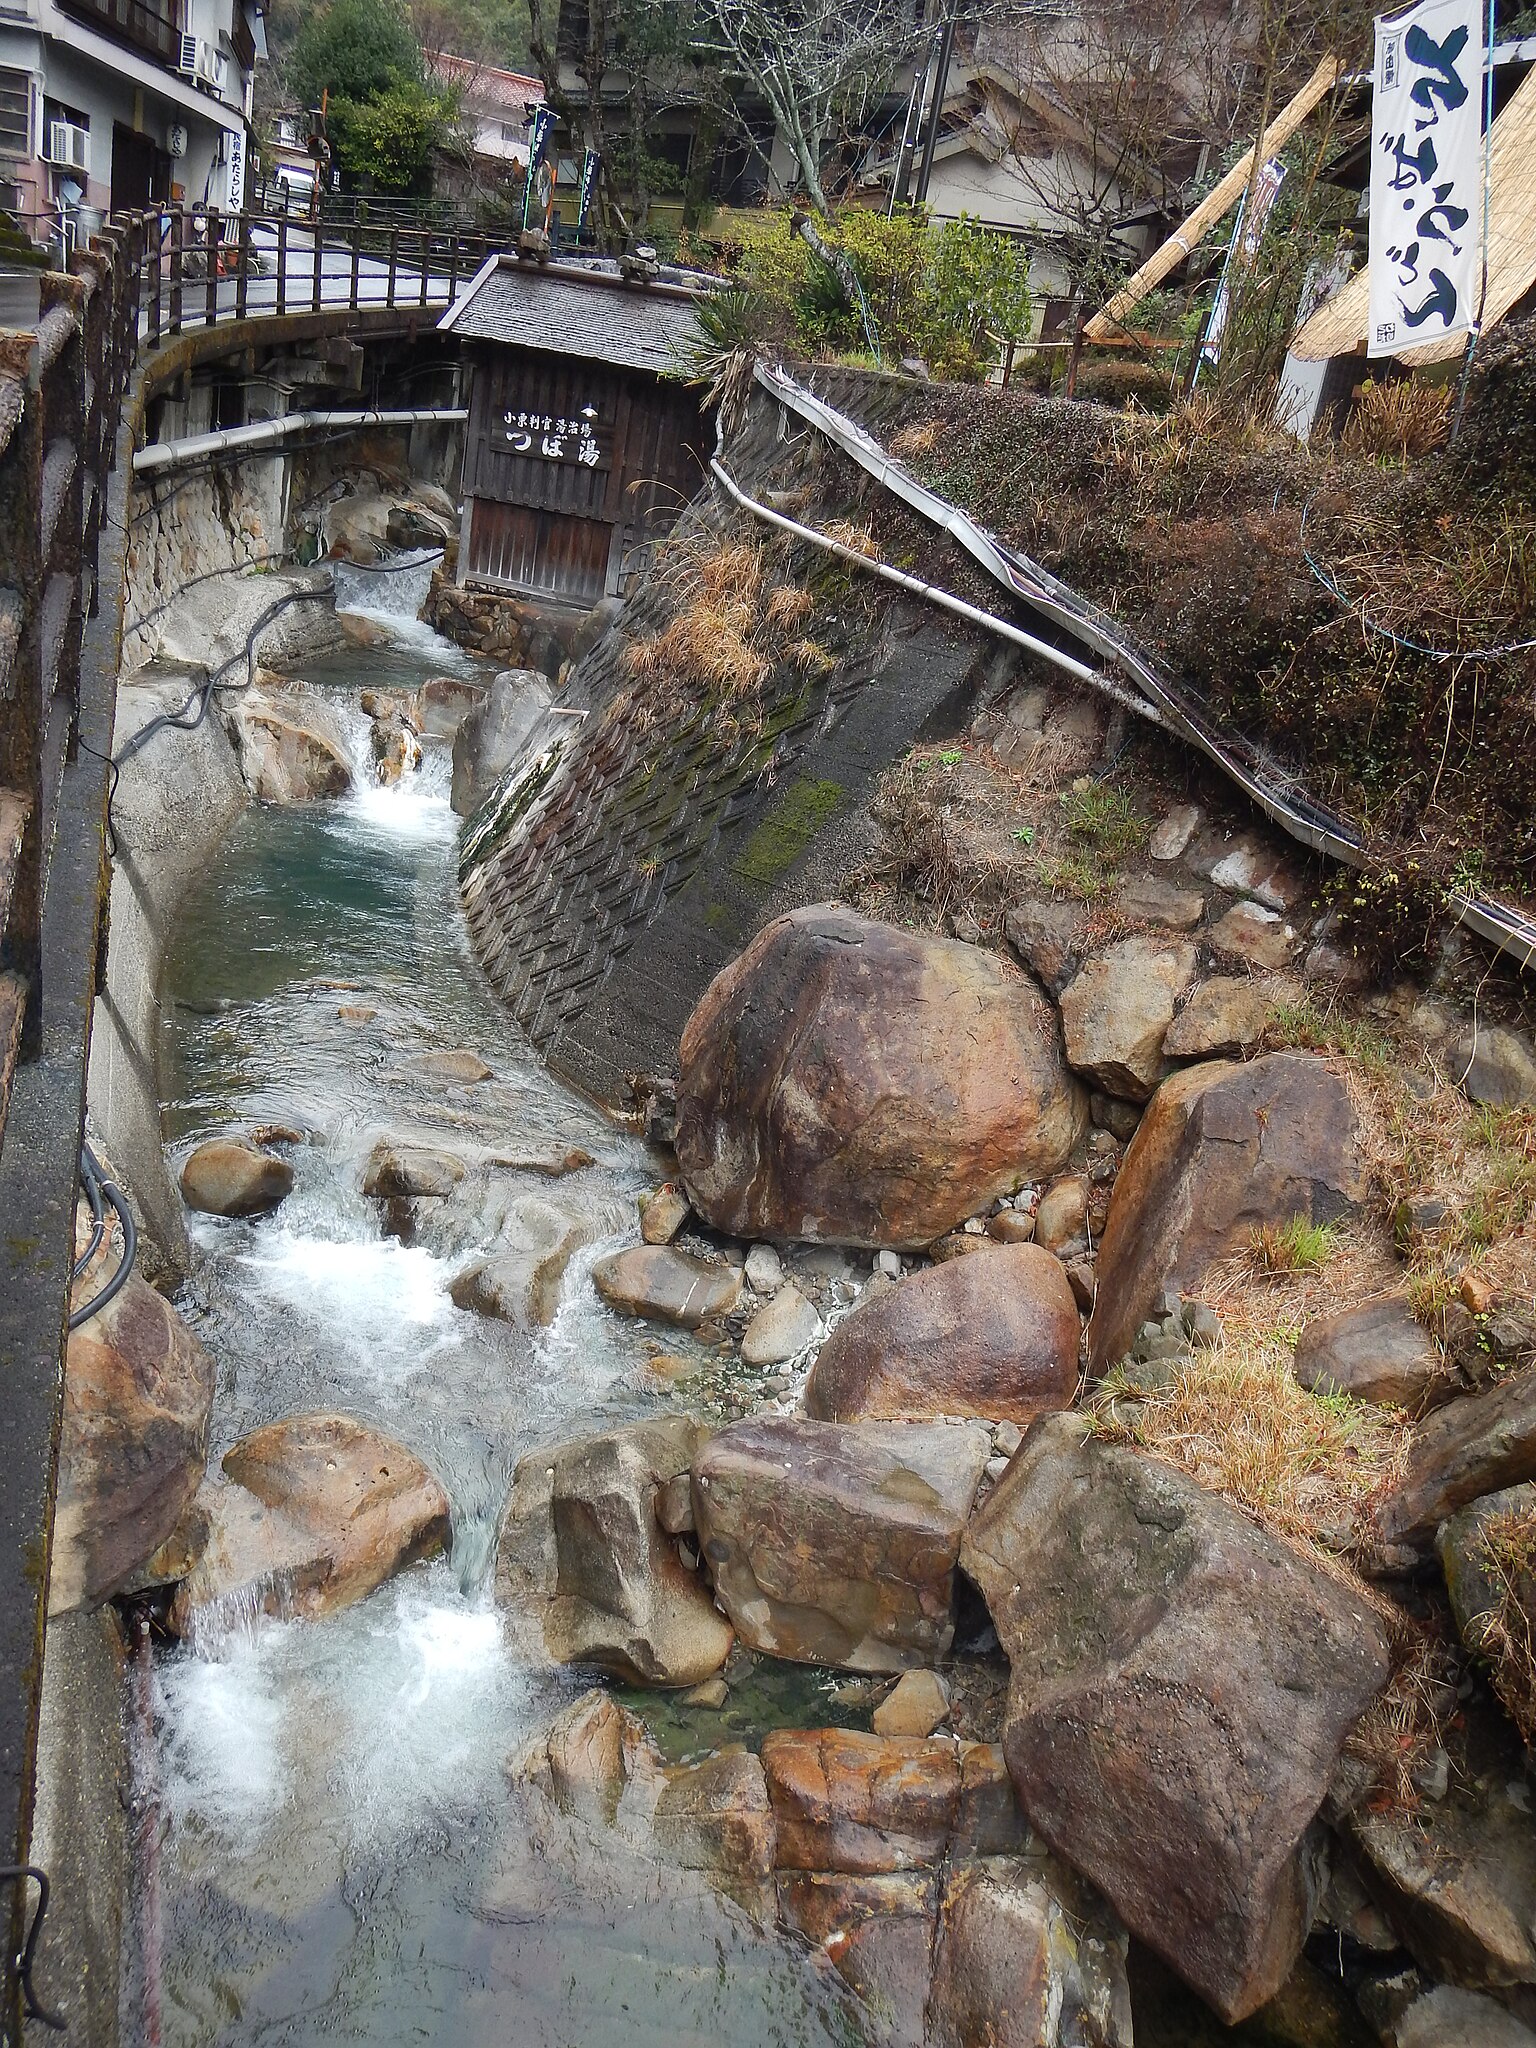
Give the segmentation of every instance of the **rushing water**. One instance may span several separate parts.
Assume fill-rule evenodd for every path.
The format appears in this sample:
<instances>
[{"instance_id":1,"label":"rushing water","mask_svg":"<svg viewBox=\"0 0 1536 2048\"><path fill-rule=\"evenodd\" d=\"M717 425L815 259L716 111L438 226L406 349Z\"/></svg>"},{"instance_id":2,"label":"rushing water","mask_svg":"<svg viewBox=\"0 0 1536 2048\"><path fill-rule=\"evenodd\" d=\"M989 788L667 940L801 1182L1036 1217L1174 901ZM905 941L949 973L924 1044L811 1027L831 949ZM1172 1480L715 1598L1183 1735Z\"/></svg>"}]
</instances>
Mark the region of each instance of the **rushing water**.
<instances>
[{"instance_id":1,"label":"rushing water","mask_svg":"<svg viewBox=\"0 0 1536 2048\"><path fill-rule=\"evenodd\" d=\"M644 1334L600 1310L587 1277L592 1258L626 1228L636 1193L654 1177L641 1147L551 1080L478 976L458 910L446 747L429 742L420 772L393 789L372 786L358 690L415 684L464 660L418 623L425 571L391 578L350 571L342 602L392 626L393 647L315 663L307 678L334 690L355 727L359 778L351 796L327 805L249 808L184 907L167 973L161 1068L172 1157L213 1133L279 1124L296 1130L294 1193L262 1221L195 1220L198 1263L183 1302L218 1365L212 1455L258 1424L304 1409L341 1408L402 1438L440 1477L453 1502L453 1555L407 1573L356 1607L319 1624L261 1619L158 1661L139 1763L152 1814L141 1878L141 1979L133 1988L129 2038L173 2044L495 2044L503 2048L819 2043L852 2039L846 2004L827 1973L700 1883L620 1853L529 1842L503 1777L506 1756L555 1714L575 1683L520 1662L488 1593L494 1529L514 1462L530 1447L652 1410L669 1397L650 1371ZM452 1306L448 1284L521 1199L552 1199L581 1216L591 1241L569 1270L555 1323L536 1343ZM359 1193L364 1160L385 1134L452 1150L472 1168L444 1223L409 1246L383 1235L377 1206ZM495 1077L469 1089L433 1079L413 1064L424 1052L476 1049ZM576 1145L596 1163L555 1182L496 1160Z\"/></svg>"}]
</instances>

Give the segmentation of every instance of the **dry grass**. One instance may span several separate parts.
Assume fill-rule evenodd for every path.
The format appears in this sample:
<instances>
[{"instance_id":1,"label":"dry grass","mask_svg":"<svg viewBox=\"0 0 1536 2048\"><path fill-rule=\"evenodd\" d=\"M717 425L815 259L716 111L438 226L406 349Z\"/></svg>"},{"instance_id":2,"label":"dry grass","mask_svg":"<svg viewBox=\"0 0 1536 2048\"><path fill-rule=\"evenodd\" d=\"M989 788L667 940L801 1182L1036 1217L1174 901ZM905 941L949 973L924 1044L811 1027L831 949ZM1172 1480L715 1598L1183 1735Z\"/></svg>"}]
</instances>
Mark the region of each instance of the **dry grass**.
<instances>
[{"instance_id":1,"label":"dry grass","mask_svg":"<svg viewBox=\"0 0 1536 2048\"><path fill-rule=\"evenodd\" d=\"M825 536L847 549L867 559L876 559L878 555L877 547L868 528L851 521L838 519L823 523L821 530Z\"/></svg>"},{"instance_id":2,"label":"dry grass","mask_svg":"<svg viewBox=\"0 0 1536 2048\"><path fill-rule=\"evenodd\" d=\"M1369 380L1363 385L1340 439L1340 447L1348 454L1368 458L1396 460L1401 463L1426 455L1445 441L1452 393L1449 385L1433 386L1408 379L1380 382Z\"/></svg>"},{"instance_id":3,"label":"dry grass","mask_svg":"<svg viewBox=\"0 0 1536 2048\"><path fill-rule=\"evenodd\" d=\"M1246 1251L1250 1271L1255 1279L1276 1279L1284 1275L1319 1271L1329 1264L1338 1241L1338 1231L1326 1224L1314 1224L1302 1217L1294 1217L1279 1225L1266 1224L1252 1231Z\"/></svg>"},{"instance_id":4,"label":"dry grass","mask_svg":"<svg viewBox=\"0 0 1536 2048\"><path fill-rule=\"evenodd\" d=\"M805 673L827 672L834 659L802 630L816 609L813 594L792 582L771 583L769 557L758 543L707 539L675 544L660 575L674 604L673 616L659 634L630 644L626 658L635 686L624 708L644 728L681 725L703 713L715 734L726 743L761 729L764 695L776 667L785 662Z\"/></svg>"},{"instance_id":5,"label":"dry grass","mask_svg":"<svg viewBox=\"0 0 1536 2048\"><path fill-rule=\"evenodd\" d=\"M1415 1812L1421 1804L1419 1774L1444 1742L1457 1709L1458 1660L1448 1644L1432 1631L1415 1624L1398 1608L1384 1614L1395 1665L1390 1682L1346 1739L1345 1754L1366 1769L1371 1783L1366 1803L1377 1811Z\"/></svg>"},{"instance_id":6,"label":"dry grass","mask_svg":"<svg viewBox=\"0 0 1536 2048\"><path fill-rule=\"evenodd\" d=\"M1487 1662L1493 1688L1527 1745L1536 1746L1536 1509L1529 1508L1492 1515L1481 1531L1478 1561L1495 1588L1495 1605L1476 1622L1474 1647Z\"/></svg>"},{"instance_id":7,"label":"dry grass","mask_svg":"<svg viewBox=\"0 0 1536 2048\"><path fill-rule=\"evenodd\" d=\"M890 444L892 452L900 459L904 461L934 453L940 444L941 431L937 421L917 421L902 427L893 437Z\"/></svg>"}]
</instances>

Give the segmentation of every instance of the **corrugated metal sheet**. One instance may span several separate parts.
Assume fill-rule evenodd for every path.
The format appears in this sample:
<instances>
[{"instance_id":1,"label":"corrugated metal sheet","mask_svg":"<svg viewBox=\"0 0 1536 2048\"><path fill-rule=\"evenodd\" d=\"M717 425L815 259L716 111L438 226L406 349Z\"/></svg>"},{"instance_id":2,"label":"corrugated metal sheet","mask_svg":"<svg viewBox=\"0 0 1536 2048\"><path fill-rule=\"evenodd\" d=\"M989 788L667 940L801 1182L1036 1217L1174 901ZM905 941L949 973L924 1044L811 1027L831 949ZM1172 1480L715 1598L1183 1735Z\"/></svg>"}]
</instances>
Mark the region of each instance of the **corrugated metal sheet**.
<instances>
[{"instance_id":1,"label":"corrugated metal sheet","mask_svg":"<svg viewBox=\"0 0 1536 2048\"><path fill-rule=\"evenodd\" d=\"M614 274L564 265L541 268L503 257L448 311L440 325L467 338L494 341L513 348L543 351L660 374L676 364L679 350L693 330L697 294L672 287L626 285Z\"/></svg>"}]
</instances>

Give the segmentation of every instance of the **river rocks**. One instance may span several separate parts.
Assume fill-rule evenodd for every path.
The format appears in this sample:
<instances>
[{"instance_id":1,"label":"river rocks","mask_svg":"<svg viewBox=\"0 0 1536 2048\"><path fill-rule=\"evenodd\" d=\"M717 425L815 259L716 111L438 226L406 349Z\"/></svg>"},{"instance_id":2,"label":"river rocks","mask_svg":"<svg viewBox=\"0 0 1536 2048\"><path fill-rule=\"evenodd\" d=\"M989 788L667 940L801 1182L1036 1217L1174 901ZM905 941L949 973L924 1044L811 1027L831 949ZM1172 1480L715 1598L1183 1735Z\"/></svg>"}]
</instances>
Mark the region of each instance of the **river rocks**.
<instances>
[{"instance_id":1,"label":"river rocks","mask_svg":"<svg viewBox=\"0 0 1536 2048\"><path fill-rule=\"evenodd\" d=\"M761 1761L744 1750L729 1750L668 1772L655 1806L652 1823L655 1844L671 1867L708 1872L729 1879L764 1885L770 1880L775 1861L776 1827Z\"/></svg>"},{"instance_id":2,"label":"river rocks","mask_svg":"<svg viewBox=\"0 0 1536 2048\"><path fill-rule=\"evenodd\" d=\"M978 948L877 924L837 905L819 905L773 920L710 986L683 1030L680 1056L677 1155L694 1206L714 1227L739 1235L917 1248L927 1245L1019 1185L1059 1168L1084 1124L1084 1103L1062 1064L1048 1007L1023 974Z\"/></svg>"},{"instance_id":3,"label":"river rocks","mask_svg":"<svg viewBox=\"0 0 1536 2048\"><path fill-rule=\"evenodd\" d=\"M832 1965L869 2012L878 2016L876 2038L883 2048L922 2048L940 1879L929 1870L864 1877L832 1872L782 1872L778 1875L777 1892L781 1923L798 1933Z\"/></svg>"},{"instance_id":4,"label":"river rocks","mask_svg":"<svg viewBox=\"0 0 1536 2048\"><path fill-rule=\"evenodd\" d=\"M353 785L345 735L333 711L306 693L267 694L250 690L241 696L227 721L245 783L257 800L280 804L299 803L344 795Z\"/></svg>"},{"instance_id":5,"label":"river rocks","mask_svg":"<svg viewBox=\"0 0 1536 2048\"><path fill-rule=\"evenodd\" d=\"M199 1144L184 1162L180 1176L181 1195L190 1209L232 1218L264 1214L275 1208L292 1189L295 1171L286 1160L244 1140L215 1139Z\"/></svg>"},{"instance_id":6,"label":"river rocks","mask_svg":"<svg viewBox=\"0 0 1536 2048\"><path fill-rule=\"evenodd\" d=\"M1256 902L1244 900L1234 905L1210 930L1209 939L1213 948L1261 969L1278 971L1288 964L1298 935L1279 913Z\"/></svg>"},{"instance_id":7,"label":"river rocks","mask_svg":"<svg viewBox=\"0 0 1536 2048\"><path fill-rule=\"evenodd\" d=\"M702 1547L714 1576L716 1597L746 1643L780 1657L862 1671L895 1671L931 1664L946 1653L953 1636L954 1570L963 1529L991 1446L986 1430L976 1426L873 1423L850 1427L783 1417L740 1422L718 1433L694 1462L692 1499Z\"/></svg>"},{"instance_id":8,"label":"river rocks","mask_svg":"<svg viewBox=\"0 0 1536 2048\"><path fill-rule=\"evenodd\" d=\"M523 753L534 730L553 700L549 681L534 669L509 669L497 674L483 702L469 710L458 726L453 745L451 804L458 816L469 817L481 806Z\"/></svg>"},{"instance_id":9,"label":"river rocks","mask_svg":"<svg viewBox=\"0 0 1536 2048\"><path fill-rule=\"evenodd\" d=\"M1147 1101L1167 1069L1162 1049L1178 999L1193 978L1197 956L1191 943L1148 936L1123 940L1090 959L1061 994L1061 1013L1068 1063L1099 1090L1137 1102Z\"/></svg>"},{"instance_id":10,"label":"river rocks","mask_svg":"<svg viewBox=\"0 0 1536 2048\"><path fill-rule=\"evenodd\" d=\"M1478 1498L1441 1525L1435 1540L1458 1630L1467 1648L1489 1666L1495 1691L1523 1733L1536 1737L1536 1674L1518 1651L1521 1615L1527 1639L1536 1639L1536 1577L1528 1561L1522 1571L1516 1561L1522 1551L1529 1559L1529 1532L1536 1529L1536 1484L1526 1483ZM1497 1561L1489 1554L1488 1541L1502 1533L1505 1541Z\"/></svg>"},{"instance_id":11,"label":"river rocks","mask_svg":"<svg viewBox=\"0 0 1536 2048\"><path fill-rule=\"evenodd\" d=\"M756 1369L788 1361L795 1357L816 1339L822 1328L821 1319L815 1307L792 1282L782 1287L756 1311L743 1336L741 1352L744 1363Z\"/></svg>"},{"instance_id":12,"label":"river rocks","mask_svg":"<svg viewBox=\"0 0 1536 2048\"><path fill-rule=\"evenodd\" d=\"M774 1731L764 1738L761 1755L778 1834L777 1861L780 1868L870 1874L905 1870L939 1861L947 1851L960 1805L959 1752L953 1744L828 1729Z\"/></svg>"},{"instance_id":13,"label":"river rocks","mask_svg":"<svg viewBox=\"0 0 1536 2048\"><path fill-rule=\"evenodd\" d=\"M1403 1295L1388 1295L1314 1319L1305 1326L1296 1347L1293 1369L1298 1383L1316 1393L1343 1392L1357 1399L1400 1406L1415 1412L1455 1392L1456 1384L1428 1331L1417 1321Z\"/></svg>"},{"instance_id":14,"label":"river rocks","mask_svg":"<svg viewBox=\"0 0 1536 2048\"><path fill-rule=\"evenodd\" d=\"M1076 1390L1080 1321L1061 1262L1034 1245L989 1245L982 1254L914 1272L876 1300L863 1303L837 1325L822 1346L804 1393L808 1415L832 1422L958 1414L1027 1423L1044 1411L1070 1406Z\"/></svg>"},{"instance_id":15,"label":"river rocks","mask_svg":"<svg viewBox=\"0 0 1536 2048\"><path fill-rule=\"evenodd\" d=\"M884 1737L929 1737L948 1717L950 1702L949 1689L944 1679L934 1671L912 1671L903 1675L891 1692L874 1711L872 1721L874 1734Z\"/></svg>"},{"instance_id":16,"label":"river rocks","mask_svg":"<svg viewBox=\"0 0 1536 2048\"><path fill-rule=\"evenodd\" d=\"M1041 1196L1034 1215L1033 1242L1047 1252L1065 1257L1087 1248L1089 1184L1083 1175L1070 1175L1052 1182Z\"/></svg>"},{"instance_id":17,"label":"river rocks","mask_svg":"<svg viewBox=\"0 0 1536 2048\"><path fill-rule=\"evenodd\" d=\"M635 1823L647 1826L664 1782L664 1761L644 1722L601 1688L592 1688L571 1702L544 1731L507 1760L507 1775L513 1786L532 1785L565 1814L596 1828L620 1826L632 1834Z\"/></svg>"},{"instance_id":18,"label":"river rocks","mask_svg":"<svg viewBox=\"0 0 1536 2048\"><path fill-rule=\"evenodd\" d=\"M689 1202L680 1190L668 1183L643 1200L641 1211L641 1236L644 1243L652 1246L668 1244L675 1237L690 1214Z\"/></svg>"},{"instance_id":19,"label":"river rocks","mask_svg":"<svg viewBox=\"0 0 1536 2048\"><path fill-rule=\"evenodd\" d=\"M1502 1109L1536 1104L1536 1060L1526 1039L1503 1027L1482 1025L1458 1038L1451 1056L1452 1071L1466 1095L1475 1102Z\"/></svg>"},{"instance_id":20,"label":"river rocks","mask_svg":"<svg viewBox=\"0 0 1536 2048\"><path fill-rule=\"evenodd\" d=\"M1268 1020L1269 1005L1254 983L1243 977L1216 977L1198 986L1183 1009L1178 1013L1164 1037L1162 1050L1169 1059L1225 1058L1248 1054L1261 1040Z\"/></svg>"},{"instance_id":21,"label":"river rocks","mask_svg":"<svg viewBox=\"0 0 1536 2048\"><path fill-rule=\"evenodd\" d=\"M1348 1829L1364 1880L1398 1938L1428 1972L1476 1991L1536 1984L1536 1841L1525 1784L1527 1759L1516 1736L1494 1711L1473 1704L1467 1709L1467 1748L1441 1799L1425 1800L1419 1810L1357 1808L1348 1818Z\"/></svg>"},{"instance_id":22,"label":"river rocks","mask_svg":"<svg viewBox=\"0 0 1536 2048\"><path fill-rule=\"evenodd\" d=\"M687 1688L718 1671L731 1647L732 1633L698 1575L690 1571L653 1512L658 1489L685 1470L700 1449L704 1434L688 1417L671 1416L534 1452L519 1462L500 1538L496 1574L497 1598L537 1623L547 1654L557 1663L595 1667L629 1683Z\"/></svg>"},{"instance_id":23,"label":"river rocks","mask_svg":"<svg viewBox=\"0 0 1536 2048\"><path fill-rule=\"evenodd\" d=\"M414 1057L408 1062L409 1070L430 1079L463 1086L472 1086L494 1078L494 1071L479 1053L470 1048L452 1048L425 1052Z\"/></svg>"},{"instance_id":24,"label":"river rocks","mask_svg":"<svg viewBox=\"0 0 1536 2048\"><path fill-rule=\"evenodd\" d=\"M135 1272L112 1301L68 1335L62 1425L49 1580L50 1615L96 1605L140 1579L141 1569L175 1532L203 1477L215 1374L210 1357L170 1304ZM74 1288L71 1305L77 1308L97 1295L116 1267L116 1252L100 1251Z\"/></svg>"},{"instance_id":25,"label":"river rocks","mask_svg":"<svg viewBox=\"0 0 1536 2048\"><path fill-rule=\"evenodd\" d=\"M420 740L414 727L401 712L395 711L374 716L370 734L370 747L376 782L381 786L391 786L399 782L402 776L419 768L422 758Z\"/></svg>"},{"instance_id":26,"label":"river rocks","mask_svg":"<svg viewBox=\"0 0 1536 2048\"><path fill-rule=\"evenodd\" d=\"M1307 1837L1348 1731L1388 1679L1387 1649L1371 1610L1229 1505L1162 1463L1086 1438L1075 1419L1057 1416L1038 1423L967 1531L961 1562L984 1594L1012 1670L1004 1749L1018 1798L1034 1826L1106 1894L1128 1924L1233 2024L1275 1994L1297 1957L1316 1903Z\"/></svg>"},{"instance_id":27,"label":"river rocks","mask_svg":"<svg viewBox=\"0 0 1536 2048\"><path fill-rule=\"evenodd\" d=\"M315 1619L358 1601L406 1565L441 1549L448 1539L448 1503L442 1488L417 1458L383 1434L342 1415L318 1413L287 1418L251 1433L223 1458L224 1481L204 1485L197 1502L209 1516L208 1544L198 1565L177 1591L170 1620L178 1634L193 1634L252 1610Z\"/></svg>"},{"instance_id":28,"label":"river rocks","mask_svg":"<svg viewBox=\"0 0 1536 2048\"><path fill-rule=\"evenodd\" d=\"M503 1219L502 1236L488 1255L456 1275L449 1288L454 1305L492 1319L514 1322L527 1329L545 1328L553 1321L559 1302L562 1282L571 1258L587 1237L587 1230L566 1212L535 1196L521 1197Z\"/></svg>"},{"instance_id":29,"label":"river rocks","mask_svg":"<svg viewBox=\"0 0 1536 2048\"><path fill-rule=\"evenodd\" d=\"M1374 1535L1383 1546L1427 1551L1440 1524L1466 1504L1482 1496L1536 1478L1536 1368L1515 1373L1482 1393L1461 1397L1428 1418L1416 1432L1396 1482L1376 1505L1373 1520Z\"/></svg>"},{"instance_id":30,"label":"river rocks","mask_svg":"<svg viewBox=\"0 0 1536 2048\"><path fill-rule=\"evenodd\" d=\"M1212 1261L1244 1246L1256 1229L1301 1216L1313 1222L1335 1221L1363 1201L1367 1185L1353 1111L1345 1084L1321 1059L1276 1053L1242 1065L1213 1061L1175 1073L1155 1094L1122 1160L1099 1250L1097 1296L1088 1328L1090 1369L1099 1374L1124 1357L1162 1292L1193 1293Z\"/></svg>"},{"instance_id":31,"label":"river rocks","mask_svg":"<svg viewBox=\"0 0 1536 2048\"><path fill-rule=\"evenodd\" d=\"M1105 1905L1056 1860L1039 1851L1027 1857L991 1858L957 1864L948 1872L938 1912L938 1931L926 2015L924 2048L1049 2048L1132 2048L1133 2026L1126 1966L1129 1945L1124 1929Z\"/></svg>"},{"instance_id":32,"label":"river rocks","mask_svg":"<svg viewBox=\"0 0 1536 2048\"><path fill-rule=\"evenodd\" d=\"M420 730L435 737L452 737L467 714L483 703L487 693L486 685L454 675L429 678L417 692L415 710Z\"/></svg>"},{"instance_id":33,"label":"river rocks","mask_svg":"<svg viewBox=\"0 0 1536 2048\"><path fill-rule=\"evenodd\" d=\"M708 1320L730 1313L740 1298L743 1276L740 1267L711 1264L667 1246L639 1246L606 1256L592 1267L592 1280L602 1299L621 1313L693 1329Z\"/></svg>"},{"instance_id":34,"label":"river rocks","mask_svg":"<svg viewBox=\"0 0 1536 2048\"><path fill-rule=\"evenodd\" d=\"M399 1197L450 1195L465 1175L464 1161L449 1153L384 1139L376 1143L365 1165L361 1191L367 1196L384 1199Z\"/></svg>"}]
</instances>

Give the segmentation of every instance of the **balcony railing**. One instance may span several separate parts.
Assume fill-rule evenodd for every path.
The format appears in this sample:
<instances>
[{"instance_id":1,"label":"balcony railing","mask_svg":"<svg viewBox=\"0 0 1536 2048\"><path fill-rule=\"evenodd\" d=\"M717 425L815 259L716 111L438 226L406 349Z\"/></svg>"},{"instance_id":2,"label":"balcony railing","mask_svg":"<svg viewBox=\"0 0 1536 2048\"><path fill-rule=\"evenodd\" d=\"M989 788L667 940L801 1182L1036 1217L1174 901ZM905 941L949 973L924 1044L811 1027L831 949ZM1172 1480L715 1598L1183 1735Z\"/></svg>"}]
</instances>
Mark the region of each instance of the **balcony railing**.
<instances>
[{"instance_id":1,"label":"balcony railing","mask_svg":"<svg viewBox=\"0 0 1536 2048\"><path fill-rule=\"evenodd\" d=\"M61 7L73 16L174 69L179 62L183 17L180 0L163 0L162 6L150 5L147 0L60 0Z\"/></svg>"}]
</instances>

